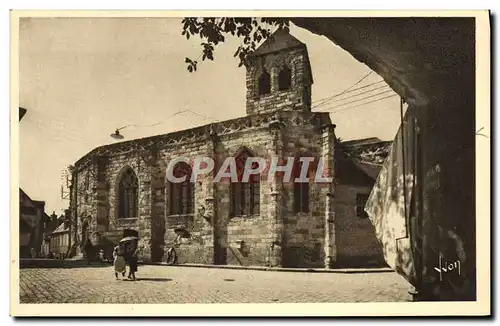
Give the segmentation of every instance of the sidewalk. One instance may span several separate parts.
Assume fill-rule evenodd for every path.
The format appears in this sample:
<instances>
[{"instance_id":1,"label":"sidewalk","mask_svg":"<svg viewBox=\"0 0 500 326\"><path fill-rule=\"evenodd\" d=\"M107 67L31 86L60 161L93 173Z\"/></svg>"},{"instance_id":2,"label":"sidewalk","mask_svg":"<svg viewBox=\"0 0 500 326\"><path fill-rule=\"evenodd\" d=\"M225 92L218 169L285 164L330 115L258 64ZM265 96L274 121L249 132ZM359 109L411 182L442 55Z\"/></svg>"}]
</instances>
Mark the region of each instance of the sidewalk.
<instances>
[{"instance_id":1,"label":"sidewalk","mask_svg":"<svg viewBox=\"0 0 500 326\"><path fill-rule=\"evenodd\" d=\"M343 274L352 273L386 273L393 272L395 271L388 267L372 268L334 268L330 269L322 268L286 268L276 267L254 266L226 265L193 264L187 264L169 265L163 262L159 263L151 263L142 263L142 265L154 265L174 267L183 267L206 268L225 269L248 270L268 271L287 272L312 273L345 273Z\"/></svg>"},{"instance_id":2,"label":"sidewalk","mask_svg":"<svg viewBox=\"0 0 500 326\"><path fill-rule=\"evenodd\" d=\"M334 268L330 269L320 268L284 268L276 267L254 266L226 265L192 264L186 264L170 265L164 262L139 262L139 265L178 267L205 268L222 269L245 270L268 271L306 273L341 273L345 274L354 273L390 273L395 271L388 267L374 268ZM95 261L88 264L86 260L75 260L67 259L63 260L53 259L38 259L21 259L19 266L21 268L67 268L90 267L108 267L113 264Z\"/></svg>"},{"instance_id":3,"label":"sidewalk","mask_svg":"<svg viewBox=\"0 0 500 326\"><path fill-rule=\"evenodd\" d=\"M90 267L103 267L112 266L112 264L108 264L101 262L94 262L88 263L87 260L61 259L55 259L33 258L21 258L19 261L19 269L28 268L67 268Z\"/></svg>"}]
</instances>

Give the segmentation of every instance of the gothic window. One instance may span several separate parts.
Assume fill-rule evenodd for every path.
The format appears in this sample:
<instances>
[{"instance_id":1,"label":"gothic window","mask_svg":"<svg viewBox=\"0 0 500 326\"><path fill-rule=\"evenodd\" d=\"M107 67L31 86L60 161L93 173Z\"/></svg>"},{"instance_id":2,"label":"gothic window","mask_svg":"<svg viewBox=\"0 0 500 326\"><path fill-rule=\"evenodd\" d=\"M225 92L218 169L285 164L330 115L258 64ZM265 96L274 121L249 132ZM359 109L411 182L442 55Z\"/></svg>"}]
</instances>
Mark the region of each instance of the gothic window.
<instances>
[{"instance_id":1,"label":"gothic window","mask_svg":"<svg viewBox=\"0 0 500 326\"><path fill-rule=\"evenodd\" d=\"M254 156L248 150L244 149L236 158L236 162L238 182L231 183L231 216L243 216L256 215L260 214L260 174L254 174L250 175L248 181L244 182L242 179L243 177L245 164L248 157ZM254 163L255 166L251 167L256 169L258 163Z\"/></svg>"},{"instance_id":2,"label":"gothic window","mask_svg":"<svg viewBox=\"0 0 500 326\"><path fill-rule=\"evenodd\" d=\"M121 175L119 182L118 197L118 217L123 218L131 218L138 217L138 180L134 172L131 168L127 168Z\"/></svg>"},{"instance_id":3,"label":"gothic window","mask_svg":"<svg viewBox=\"0 0 500 326\"><path fill-rule=\"evenodd\" d=\"M270 74L266 71L264 70L260 76L258 82L259 95L264 95L270 93L271 89L271 79Z\"/></svg>"},{"instance_id":4,"label":"gothic window","mask_svg":"<svg viewBox=\"0 0 500 326\"><path fill-rule=\"evenodd\" d=\"M279 72L278 79L278 89L281 90L288 90L291 86L291 70L286 66L284 66L282 70Z\"/></svg>"},{"instance_id":5,"label":"gothic window","mask_svg":"<svg viewBox=\"0 0 500 326\"><path fill-rule=\"evenodd\" d=\"M293 195L294 203L294 213L309 213L309 182L303 182L294 180L300 177L303 163L297 159L295 162L293 172L293 177L294 197ZM311 178L309 170L305 178ZM310 171L312 162L309 162L309 169Z\"/></svg>"},{"instance_id":6,"label":"gothic window","mask_svg":"<svg viewBox=\"0 0 500 326\"><path fill-rule=\"evenodd\" d=\"M178 162L174 167L173 171L173 175L177 178L181 178L186 177L184 181L179 183L170 182L170 215L182 215L193 214L194 208L194 184L190 180L192 171L189 165L185 162Z\"/></svg>"}]
</instances>

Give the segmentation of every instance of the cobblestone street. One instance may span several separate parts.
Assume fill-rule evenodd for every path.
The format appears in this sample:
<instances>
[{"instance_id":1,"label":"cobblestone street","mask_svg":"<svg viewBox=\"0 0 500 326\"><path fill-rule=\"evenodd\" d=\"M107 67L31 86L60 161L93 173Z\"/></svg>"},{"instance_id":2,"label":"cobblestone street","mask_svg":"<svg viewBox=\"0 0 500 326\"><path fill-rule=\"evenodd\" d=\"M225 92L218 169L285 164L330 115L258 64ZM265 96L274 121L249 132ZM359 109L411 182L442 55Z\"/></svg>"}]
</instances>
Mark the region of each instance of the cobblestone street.
<instances>
[{"instance_id":1,"label":"cobblestone street","mask_svg":"<svg viewBox=\"0 0 500 326\"><path fill-rule=\"evenodd\" d=\"M395 273L388 272L378 273L314 273L284 272L183 267L151 266L140 266L136 281L114 280L113 267L92 267L74 268L29 268L20 270L20 303L258 303L349 302L385 302L410 301L410 296L407 292L410 286L404 279Z\"/></svg>"}]
</instances>

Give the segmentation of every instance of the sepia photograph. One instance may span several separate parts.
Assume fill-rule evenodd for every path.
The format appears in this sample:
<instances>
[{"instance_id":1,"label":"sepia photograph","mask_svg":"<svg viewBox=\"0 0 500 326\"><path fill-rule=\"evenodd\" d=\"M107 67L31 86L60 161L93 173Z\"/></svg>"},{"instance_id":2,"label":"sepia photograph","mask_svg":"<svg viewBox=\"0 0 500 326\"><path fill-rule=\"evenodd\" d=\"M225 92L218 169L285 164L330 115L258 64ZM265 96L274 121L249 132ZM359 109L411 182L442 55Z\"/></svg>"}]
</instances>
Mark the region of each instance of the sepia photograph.
<instances>
[{"instance_id":1,"label":"sepia photograph","mask_svg":"<svg viewBox=\"0 0 500 326\"><path fill-rule=\"evenodd\" d=\"M490 20L488 11L370 12L247 12L11 11L11 316L186 316L205 315L302 316L490 315ZM246 304L226 309L225 304Z\"/></svg>"}]
</instances>

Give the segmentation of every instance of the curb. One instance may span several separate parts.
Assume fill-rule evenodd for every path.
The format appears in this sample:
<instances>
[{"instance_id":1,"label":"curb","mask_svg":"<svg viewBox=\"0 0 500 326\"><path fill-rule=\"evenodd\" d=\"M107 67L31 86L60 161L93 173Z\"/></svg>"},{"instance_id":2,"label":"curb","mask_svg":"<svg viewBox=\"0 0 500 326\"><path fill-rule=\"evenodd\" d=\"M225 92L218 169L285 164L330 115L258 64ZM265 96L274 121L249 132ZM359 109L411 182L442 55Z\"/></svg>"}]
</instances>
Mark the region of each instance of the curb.
<instances>
[{"instance_id":1,"label":"curb","mask_svg":"<svg viewBox=\"0 0 500 326\"><path fill-rule=\"evenodd\" d=\"M371 273L391 273L395 271L388 267L376 268L341 268L333 269L311 268L283 268L275 267L253 266L224 265L193 264L181 264L173 265L165 263L154 263L144 262L140 265L164 266L175 267L207 268L210 269L220 269L243 270L269 271L282 272L311 273L337 273L348 274Z\"/></svg>"},{"instance_id":2,"label":"curb","mask_svg":"<svg viewBox=\"0 0 500 326\"><path fill-rule=\"evenodd\" d=\"M395 271L388 267L376 268L337 268L333 269L315 268L286 268L276 267L254 266L226 265L192 264L189 263L172 265L164 262L159 263L149 262L139 262L139 265L148 266L188 267L193 268L221 269L242 270L267 271L278 272L312 273L333 273L350 274L373 273L391 273ZM21 259L19 267L20 269L29 268L68 268L91 267L109 267L113 265L111 264L92 262L88 265L87 261L77 260L56 260L34 259Z\"/></svg>"},{"instance_id":3,"label":"curb","mask_svg":"<svg viewBox=\"0 0 500 326\"><path fill-rule=\"evenodd\" d=\"M112 266L112 264L108 264L100 262L91 262L90 264L85 260L73 260L65 259L67 260L60 259L62 260L52 259L20 259L19 264L19 269L36 268L70 268L93 267L103 267Z\"/></svg>"}]
</instances>

